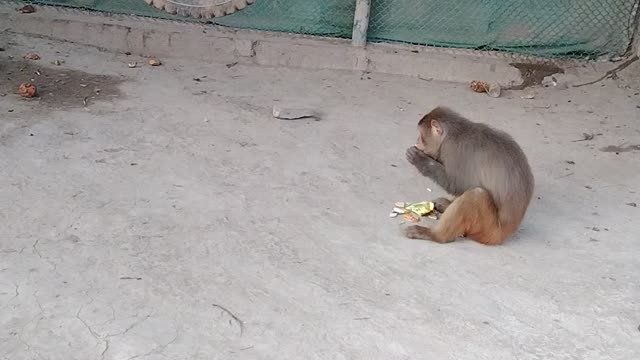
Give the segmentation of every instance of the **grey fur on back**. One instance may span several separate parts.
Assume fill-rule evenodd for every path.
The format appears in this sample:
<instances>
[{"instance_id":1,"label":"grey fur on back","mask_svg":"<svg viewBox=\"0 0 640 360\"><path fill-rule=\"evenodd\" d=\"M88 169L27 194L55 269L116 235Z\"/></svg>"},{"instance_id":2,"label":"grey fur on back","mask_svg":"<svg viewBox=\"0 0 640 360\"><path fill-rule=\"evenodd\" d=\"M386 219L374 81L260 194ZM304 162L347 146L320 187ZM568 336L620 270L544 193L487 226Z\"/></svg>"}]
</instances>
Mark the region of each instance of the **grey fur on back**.
<instances>
[{"instance_id":1,"label":"grey fur on back","mask_svg":"<svg viewBox=\"0 0 640 360\"><path fill-rule=\"evenodd\" d=\"M440 149L438 160L442 163L449 178L452 183L450 189L456 195L461 195L464 191L476 187L482 187L489 192L498 210L498 218L502 227L517 227L523 218L532 197L534 188L534 179L526 156L520 147L510 135L485 124L470 121L450 109L444 108L438 108L446 116L438 118L443 129L445 138Z\"/></svg>"}]
</instances>

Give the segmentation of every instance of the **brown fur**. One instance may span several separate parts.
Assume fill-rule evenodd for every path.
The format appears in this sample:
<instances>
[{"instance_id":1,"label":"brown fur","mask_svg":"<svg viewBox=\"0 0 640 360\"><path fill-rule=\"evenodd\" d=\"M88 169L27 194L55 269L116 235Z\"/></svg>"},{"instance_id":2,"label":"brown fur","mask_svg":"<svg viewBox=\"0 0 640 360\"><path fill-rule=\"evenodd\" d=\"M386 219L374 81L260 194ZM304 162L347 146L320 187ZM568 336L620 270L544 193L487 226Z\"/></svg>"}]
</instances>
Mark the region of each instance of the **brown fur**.
<instances>
[{"instance_id":1,"label":"brown fur","mask_svg":"<svg viewBox=\"0 0 640 360\"><path fill-rule=\"evenodd\" d=\"M436 199L436 204L442 209L446 210L438 222L434 227L411 226L406 229L406 235L411 238L432 240L441 243L451 242L462 235L481 243L491 245L500 244L518 229L526 212L533 193L534 179L526 157L517 143L507 134L483 124L469 121L453 111L443 107L437 107L421 119L418 125L419 134L417 144L407 150L407 159L425 176L429 177L457 198L448 204L445 199Z\"/></svg>"}]
</instances>

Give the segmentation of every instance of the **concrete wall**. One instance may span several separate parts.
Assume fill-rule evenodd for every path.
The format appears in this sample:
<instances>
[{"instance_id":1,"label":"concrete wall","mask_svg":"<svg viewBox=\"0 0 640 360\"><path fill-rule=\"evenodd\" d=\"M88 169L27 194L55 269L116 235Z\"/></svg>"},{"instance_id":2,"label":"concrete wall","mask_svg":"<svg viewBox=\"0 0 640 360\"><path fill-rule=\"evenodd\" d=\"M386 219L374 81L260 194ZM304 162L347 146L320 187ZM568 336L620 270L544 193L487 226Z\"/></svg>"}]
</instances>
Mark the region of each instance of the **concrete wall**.
<instances>
[{"instance_id":1,"label":"concrete wall","mask_svg":"<svg viewBox=\"0 0 640 360\"><path fill-rule=\"evenodd\" d=\"M509 65L513 58L470 51L442 50L418 46L379 44L370 44L365 48L356 48L347 40L305 36L291 34L231 29L217 26L185 23L117 15L106 16L99 13L62 8L38 6L38 12L31 14L21 14L15 11L15 3L0 1L0 23L5 31L45 37L100 47L111 51L130 52L135 54L192 58L221 63L236 62L266 66L284 66L298 68L356 70L414 76L426 79L463 82L479 79L498 82L505 86L519 84L522 80L518 70Z\"/></svg>"}]
</instances>

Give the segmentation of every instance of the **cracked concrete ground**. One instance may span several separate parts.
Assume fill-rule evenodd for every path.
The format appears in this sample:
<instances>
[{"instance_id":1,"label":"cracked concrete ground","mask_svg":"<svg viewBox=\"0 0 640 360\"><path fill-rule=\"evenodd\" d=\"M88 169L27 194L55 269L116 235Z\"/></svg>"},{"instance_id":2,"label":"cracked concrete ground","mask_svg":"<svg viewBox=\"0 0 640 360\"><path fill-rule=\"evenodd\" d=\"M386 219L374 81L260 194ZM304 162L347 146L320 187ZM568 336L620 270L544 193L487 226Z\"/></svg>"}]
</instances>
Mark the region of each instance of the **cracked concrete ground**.
<instances>
[{"instance_id":1,"label":"cracked concrete ground","mask_svg":"<svg viewBox=\"0 0 640 360\"><path fill-rule=\"evenodd\" d=\"M536 88L534 99L522 99L523 92L509 92L497 100L469 91L466 85L369 74L231 66L165 59L162 67L150 68L143 59L68 44L2 34L0 58L0 273L0 356L8 360L39 359L534 359L640 359L640 242L637 234L640 197L640 154L633 145L640 144L640 67L630 67L617 78L586 87L561 90ZM444 246L402 238L397 220L387 218L391 205L399 200L418 201L442 195L442 190L416 173L404 160L404 150L414 142L414 127L421 113L440 103L512 133L527 153L537 180L536 195L521 230L503 247L486 247L464 240ZM322 121L280 121L269 116L273 104L311 105L325 112ZM40 99L25 100L14 94L19 82L32 79L41 86ZM24 63L22 55L37 51L42 60ZM581 142L584 133L595 137Z\"/></svg>"}]
</instances>

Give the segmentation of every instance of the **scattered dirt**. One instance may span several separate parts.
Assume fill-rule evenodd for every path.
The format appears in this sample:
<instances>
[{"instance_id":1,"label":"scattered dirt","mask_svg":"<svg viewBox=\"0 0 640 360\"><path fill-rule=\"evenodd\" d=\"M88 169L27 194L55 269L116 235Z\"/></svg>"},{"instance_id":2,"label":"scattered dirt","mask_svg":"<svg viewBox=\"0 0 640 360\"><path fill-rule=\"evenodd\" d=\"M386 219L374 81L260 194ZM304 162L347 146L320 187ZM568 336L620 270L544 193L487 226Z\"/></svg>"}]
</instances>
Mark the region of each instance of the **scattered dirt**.
<instances>
[{"instance_id":1,"label":"scattered dirt","mask_svg":"<svg viewBox=\"0 0 640 360\"><path fill-rule=\"evenodd\" d=\"M613 152L617 153L635 151L640 151L640 144L634 144L636 145L619 146L611 145L601 148L600 150L604 152Z\"/></svg>"},{"instance_id":2,"label":"scattered dirt","mask_svg":"<svg viewBox=\"0 0 640 360\"><path fill-rule=\"evenodd\" d=\"M516 63L512 63L511 65L519 70L523 79L523 83L519 85L510 87L506 90L522 90L528 87L540 85L545 77L559 73L564 74L564 69L552 64L538 64Z\"/></svg>"},{"instance_id":3,"label":"scattered dirt","mask_svg":"<svg viewBox=\"0 0 640 360\"><path fill-rule=\"evenodd\" d=\"M597 136L602 135L601 133L596 134L590 133L583 133L582 137L581 139L573 140L573 142L590 141L594 139L596 135Z\"/></svg>"},{"instance_id":4,"label":"scattered dirt","mask_svg":"<svg viewBox=\"0 0 640 360\"><path fill-rule=\"evenodd\" d=\"M64 69L59 67L52 68L36 63L22 59L11 59L4 57L0 57L0 75L4 78L0 83L0 93L17 94L18 86L22 83L33 83L38 89L39 97L25 100L36 102L56 108L63 108L84 107L83 99L100 100L107 100L121 95L118 86L126 80L112 76L92 74L80 71Z\"/></svg>"},{"instance_id":5,"label":"scattered dirt","mask_svg":"<svg viewBox=\"0 0 640 360\"><path fill-rule=\"evenodd\" d=\"M619 79L618 72L619 72L625 69L635 62L639 60L640 58L639 56L635 55L625 61L615 68L608 71L602 76L595 80L586 83L574 85L574 87L579 87L591 85L599 82L608 78L616 80Z\"/></svg>"}]
</instances>

